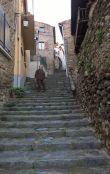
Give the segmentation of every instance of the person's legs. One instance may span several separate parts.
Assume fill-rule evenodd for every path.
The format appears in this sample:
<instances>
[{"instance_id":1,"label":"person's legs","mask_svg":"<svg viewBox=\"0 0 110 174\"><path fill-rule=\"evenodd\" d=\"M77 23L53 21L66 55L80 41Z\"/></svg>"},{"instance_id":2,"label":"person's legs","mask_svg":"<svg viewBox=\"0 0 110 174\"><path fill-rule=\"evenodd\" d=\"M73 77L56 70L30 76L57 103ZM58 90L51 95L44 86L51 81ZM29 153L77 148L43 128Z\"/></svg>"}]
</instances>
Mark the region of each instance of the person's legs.
<instances>
[{"instance_id":1,"label":"person's legs","mask_svg":"<svg viewBox=\"0 0 110 174\"><path fill-rule=\"evenodd\" d=\"M46 89L44 80L41 81L41 82L43 90L45 91Z\"/></svg>"},{"instance_id":2,"label":"person's legs","mask_svg":"<svg viewBox=\"0 0 110 174\"><path fill-rule=\"evenodd\" d=\"M38 91L40 91L42 86L41 81L42 80L37 80L38 87Z\"/></svg>"}]
</instances>

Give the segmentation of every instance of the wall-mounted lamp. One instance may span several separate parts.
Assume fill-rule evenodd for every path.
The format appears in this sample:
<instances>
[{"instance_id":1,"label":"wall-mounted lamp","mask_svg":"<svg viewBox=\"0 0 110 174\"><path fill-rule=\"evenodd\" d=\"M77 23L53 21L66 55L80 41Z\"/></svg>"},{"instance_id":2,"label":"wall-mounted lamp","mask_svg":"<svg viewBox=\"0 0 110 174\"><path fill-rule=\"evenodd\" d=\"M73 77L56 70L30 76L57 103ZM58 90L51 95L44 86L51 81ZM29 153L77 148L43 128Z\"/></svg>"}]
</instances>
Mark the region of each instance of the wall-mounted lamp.
<instances>
[{"instance_id":1,"label":"wall-mounted lamp","mask_svg":"<svg viewBox=\"0 0 110 174\"><path fill-rule=\"evenodd\" d=\"M25 27L29 27L29 20L27 19L23 19L23 26Z\"/></svg>"}]
</instances>

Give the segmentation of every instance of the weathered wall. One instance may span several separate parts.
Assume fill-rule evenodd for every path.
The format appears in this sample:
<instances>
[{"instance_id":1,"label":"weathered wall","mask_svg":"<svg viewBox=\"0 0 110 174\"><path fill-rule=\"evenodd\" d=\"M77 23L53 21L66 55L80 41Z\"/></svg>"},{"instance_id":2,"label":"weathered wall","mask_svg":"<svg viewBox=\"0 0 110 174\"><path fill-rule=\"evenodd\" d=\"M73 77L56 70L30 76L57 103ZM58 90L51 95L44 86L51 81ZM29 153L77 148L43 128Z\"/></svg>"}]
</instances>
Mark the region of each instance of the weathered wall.
<instances>
[{"instance_id":1,"label":"weathered wall","mask_svg":"<svg viewBox=\"0 0 110 174\"><path fill-rule=\"evenodd\" d=\"M47 74L53 74L54 68L54 39L53 30L53 26L40 22L37 22L36 20L35 25L35 30L37 33L40 27L44 27L45 32L39 32L39 42L42 41L45 43L45 49L43 50L41 50L37 48L36 53L37 53L37 57L42 56L42 57L46 57L47 67Z\"/></svg>"},{"instance_id":2,"label":"weathered wall","mask_svg":"<svg viewBox=\"0 0 110 174\"><path fill-rule=\"evenodd\" d=\"M74 50L73 52L74 46L74 41L72 36L71 38L71 25L70 27L71 23L71 20L67 20L62 22L64 35L64 39L65 51L66 61L68 69L68 71L73 68L73 58Z\"/></svg>"},{"instance_id":3,"label":"weathered wall","mask_svg":"<svg viewBox=\"0 0 110 174\"><path fill-rule=\"evenodd\" d=\"M0 0L0 5L5 12L7 17L8 17L10 26L11 26L10 29L10 39L11 43L10 41L11 53L11 57L12 59L9 58L9 57L2 53L1 49L0 52L0 103L1 103L6 100L7 96L8 96L8 92L13 80L13 73L14 57L14 31L15 33L14 28L14 0Z\"/></svg>"},{"instance_id":4,"label":"weathered wall","mask_svg":"<svg viewBox=\"0 0 110 174\"><path fill-rule=\"evenodd\" d=\"M110 152L110 1L108 0L98 0L95 5L94 5L90 14L90 18L89 27L84 41L82 47L78 60L78 71L77 90L80 97L85 108L86 108L90 115L92 122L96 129L101 138L108 149Z\"/></svg>"},{"instance_id":5,"label":"weathered wall","mask_svg":"<svg viewBox=\"0 0 110 174\"><path fill-rule=\"evenodd\" d=\"M15 33L15 53L14 74L14 87L22 87L23 89L24 85L26 76L26 61L27 57L26 56L24 47L25 47L24 43L24 39L22 29L22 18L21 14L24 14L24 8L23 4L24 6L23 0L17 0L16 2L15 0L15 5L16 13L19 13L15 15L16 30Z\"/></svg>"},{"instance_id":6,"label":"weathered wall","mask_svg":"<svg viewBox=\"0 0 110 174\"><path fill-rule=\"evenodd\" d=\"M77 57L74 51L75 47L74 41L74 37L72 36L71 35L71 20L67 20L63 22L62 21L63 27L64 37L65 53L66 60L67 66L67 72L70 79L71 87L72 90L75 90L75 84L77 80Z\"/></svg>"}]
</instances>

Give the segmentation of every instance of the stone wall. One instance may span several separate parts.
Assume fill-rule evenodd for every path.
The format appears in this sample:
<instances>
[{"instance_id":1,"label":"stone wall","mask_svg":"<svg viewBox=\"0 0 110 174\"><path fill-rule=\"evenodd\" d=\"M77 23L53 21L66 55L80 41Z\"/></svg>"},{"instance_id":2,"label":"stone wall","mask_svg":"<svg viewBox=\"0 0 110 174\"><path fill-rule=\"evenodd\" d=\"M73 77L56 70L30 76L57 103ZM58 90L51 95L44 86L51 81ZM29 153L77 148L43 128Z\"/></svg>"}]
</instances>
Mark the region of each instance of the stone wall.
<instances>
[{"instance_id":1,"label":"stone wall","mask_svg":"<svg viewBox=\"0 0 110 174\"><path fill-rule=\"evenodd\" d=\"M2 50L2 52L0 48L0 104L2 104L7 98L9 94L9 89L13 81L13 73L14 57L14 47L15 49L14 42L14 31L15 33L14 28L14 0L0 0L0 5L4 11L6 15L8 18L10 26L10 44L11 50L10 52L11 56L8 56L6 51L5 53L5 50Z\"/></svg>"},{"instance_id":2,"label":"stone wall","mask_svg":"<svg viewBox=\"0 0 110 174\"><path fill-rule=\"evenodd\" d=\"M68 73L70 68L71 70L73 67L73 56L74 50L73 52L74 46L74 41L72 36L71 38L71 29L70 24L71 26L71 20L67 20L62 22L64 35L64 39L65 51L66 61L68 69Z\"/></svg>"},{"instance_id":3,"label":"stone wall","mask_svg":"<svg viewBox=\"0 0 110 174\"><path fill-rule=\"evenodd\" d=\"M89 27L86 34L84 41L82 45L81 51L78 57L78 70L77 91L80 97L84 106L89 113L91 120L93 126L95 126L96 131L102 140L102 141L107 148L110 153L110 1L108 0L97 0L93 5L90 12L90 16Z\"/></svg>"},{"instance_id":4,"label":"stone wall","mask_svg":"<svg viewBox=\"0 0 110 174\"><path fill-rule=\"evenodd\" d=\"M67 72L70 79L71 87L72 90L75 90L75 85L77 78L77 57L74 51L75 47L74 41L74 37L72 36L71 35L71 20L67 20L62 22L64 35L64 41L65 49L65 53L67 68Z\"/></svg>"}]
</instances>

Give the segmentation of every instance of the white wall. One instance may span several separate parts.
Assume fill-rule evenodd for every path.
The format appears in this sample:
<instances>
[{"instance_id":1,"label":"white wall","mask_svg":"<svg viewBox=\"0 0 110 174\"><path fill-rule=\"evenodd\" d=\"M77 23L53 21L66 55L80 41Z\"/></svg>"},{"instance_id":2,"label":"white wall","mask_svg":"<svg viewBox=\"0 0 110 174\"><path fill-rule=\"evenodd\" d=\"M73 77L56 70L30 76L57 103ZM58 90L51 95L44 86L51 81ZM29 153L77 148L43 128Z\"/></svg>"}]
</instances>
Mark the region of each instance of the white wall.
<instances>
[{"instance_id":1,"label":"white wall","mask_svg":"<svg viewBox=\"0 0 110 174\"><path fill-rule=\"evenodd\" d=\"M31 61L30 64L30 69L29 76L30 78L34 78L35 76L35 72L38 67L39 67L40 63L39 61Z\"/></svg>"}]
</instances>

